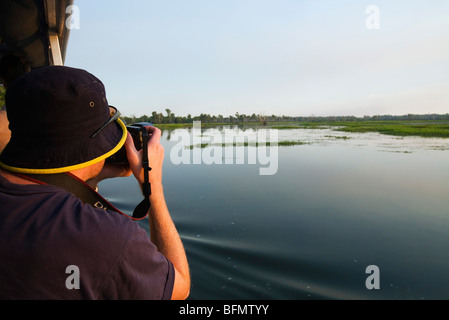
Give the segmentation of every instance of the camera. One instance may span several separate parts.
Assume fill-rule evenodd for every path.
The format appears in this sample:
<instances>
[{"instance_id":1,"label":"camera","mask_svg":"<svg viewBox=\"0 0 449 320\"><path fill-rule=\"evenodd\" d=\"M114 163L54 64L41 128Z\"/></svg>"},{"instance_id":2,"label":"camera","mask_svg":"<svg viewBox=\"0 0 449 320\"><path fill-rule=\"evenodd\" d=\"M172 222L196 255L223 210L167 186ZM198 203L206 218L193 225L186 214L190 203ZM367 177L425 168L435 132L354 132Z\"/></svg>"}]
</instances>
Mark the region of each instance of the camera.
<instances>
[{"instance_id":1,"label":"camera","mask_svg":"<svg viewBox=\"0 0 449 320\"><path fill-rule=\"evenodd\" d=\"M147 126L152 126L152 124L147 122L139 122L141 123L136 123L126 127L128 131L132 136L135 148L139 151L143 148L143 142L141 128ZM120 163L124 164L128 163L128 160L125 146L123 145L121 149L110 157L106 159L106 162L115 163Z\"/></svg>"}]
</instances>

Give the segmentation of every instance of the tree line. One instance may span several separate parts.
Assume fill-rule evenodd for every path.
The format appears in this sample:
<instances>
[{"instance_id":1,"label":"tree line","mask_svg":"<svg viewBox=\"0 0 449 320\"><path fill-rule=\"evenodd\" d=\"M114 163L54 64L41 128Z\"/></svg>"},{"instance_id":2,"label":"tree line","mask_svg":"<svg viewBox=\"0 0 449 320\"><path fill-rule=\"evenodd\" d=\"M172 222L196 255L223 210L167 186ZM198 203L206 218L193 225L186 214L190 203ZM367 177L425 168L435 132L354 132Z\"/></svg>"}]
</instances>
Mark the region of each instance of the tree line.
<instances>
[{"instance_id":1,"label":"tree line","mask_svg":"<svg viewBox=\"0 0 449 320\"><path fill-rule=\"evenodd\" d=\"M173 112L167 108L164 113L153 111L151 116L145 115L137 117L135 116L122 116L122 119L128 124L142 122L149 122L155 124L164 124L191 123L195 121L200 121L204 123L246 123L257 122L261 123L276 122L302 122L357 121L378 121L401 120L449 120L449 114L417 114L395 115L378 115L358 117L354 116L285 116L256 114L254 113L250 115L237 112L233 115L224 116L222 115L213 115L201 113L201 114L193 117L190 113L186 116L178 116Z\"/></svg>"}]
</instances>

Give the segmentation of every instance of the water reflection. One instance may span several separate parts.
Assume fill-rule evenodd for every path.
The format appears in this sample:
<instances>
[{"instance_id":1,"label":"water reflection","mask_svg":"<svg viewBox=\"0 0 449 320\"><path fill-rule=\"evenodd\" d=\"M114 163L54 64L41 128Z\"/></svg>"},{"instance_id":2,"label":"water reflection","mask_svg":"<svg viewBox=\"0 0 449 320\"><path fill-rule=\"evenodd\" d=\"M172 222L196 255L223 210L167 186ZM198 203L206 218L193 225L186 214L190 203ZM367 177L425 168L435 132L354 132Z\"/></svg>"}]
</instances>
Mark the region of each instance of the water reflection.
<instances>
[{"instance_id":1,"label":"water reflection","mask_svg":"<svg viewBox=\"0 0 449 320\"><path fill-rule=\"evenodd\" d=\"M445 139L399 138L370 133L354 134L337 132L329 129L317 130L279 130L279 140L301 140L308 144L279 148L279 170L273 176L259 176L258 167L250 164L235 165L174 165L167 156L164 166L164 184L168 205L185 245L192 272L192 299L449 299L449 254L446 248L449 241L448 193L449 187L448 154L449 142ZM122 209L131 212L140 200L138 187L132 178L107 181L100 185L102 192ZM366 267L373 264L379 266L381 286L380 290L369 290L365 287ZM177 142L169 139L174 132L164 130L163 142L167 155ZM147 220L140 224L147 229Z\"/></svg>"}]
</instances>

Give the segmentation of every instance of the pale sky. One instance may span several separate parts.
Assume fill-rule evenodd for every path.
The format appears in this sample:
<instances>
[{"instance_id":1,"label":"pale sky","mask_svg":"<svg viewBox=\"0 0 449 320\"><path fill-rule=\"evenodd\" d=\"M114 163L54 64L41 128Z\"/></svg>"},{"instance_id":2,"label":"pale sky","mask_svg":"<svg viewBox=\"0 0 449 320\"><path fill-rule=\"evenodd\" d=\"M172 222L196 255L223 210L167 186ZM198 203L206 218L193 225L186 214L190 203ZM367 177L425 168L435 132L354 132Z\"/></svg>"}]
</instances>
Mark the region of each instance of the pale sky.
<instances>
[{"instance_id":1,"label":"pale sky","mask_svg":"<svg viewBox=\"0 0 449 320\"><path fill-rule=\"evenodd\" d=\"M116 106L125 115L151 115L152 111L165 113L166 107L179 116L206 114L216 115L253 114L303 116L405 114L449 113L449 0L161 0L129 0L125 1L105 0L74 0L80 11L80 28L71 31L65 65L86 69L101 79L105 84L109 103ZM378 7L379 29L367 28L376 23L372 11L366 14L366 8L371 5Z\"/></svg>"}]
</instances>

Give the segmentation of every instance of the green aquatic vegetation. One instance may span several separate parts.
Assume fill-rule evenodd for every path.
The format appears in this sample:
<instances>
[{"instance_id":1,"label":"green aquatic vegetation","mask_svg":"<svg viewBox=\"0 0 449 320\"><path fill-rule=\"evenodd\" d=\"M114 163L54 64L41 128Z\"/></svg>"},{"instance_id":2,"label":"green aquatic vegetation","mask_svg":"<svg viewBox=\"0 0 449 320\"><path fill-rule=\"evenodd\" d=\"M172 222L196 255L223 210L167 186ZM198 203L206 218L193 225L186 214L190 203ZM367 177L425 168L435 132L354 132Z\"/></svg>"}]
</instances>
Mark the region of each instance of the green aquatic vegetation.
<instances>
[{"instance_id":1,"label":"green aquatic vegetation","mask_svg":"<svg viewBox=\"0 0 449 320\"><path fill-rule=\"evenodd\" d=\"M210 145L207 143L204 143L200 144L187 146L184 148L189 149L191 150L195 148L200 148L202 149L207 147Z\"/></svg>"},{"instance_id":2,"label":"green aquatic vegetation","mask_svg":"<svg viewBox=\"0 0 449 320\"><path fill-rule=\"evenodd\" d=\"M366 122L356 122L340 127L335 130L346 132L355 132L359 133L368 132L377 132L388 135L405 136L437 137L449 137L449 122L427 122L419 121L415 122L401 121L390 122L386 121L368 121Z\"/></svg>"},{"instance_id":3,"label":"green aquatic vegetation","mask_svg":"<svg viewBox=\"0 0 449 320\"><path fill-rule=\"evenodd\" d=\"M380 150L381 152L396 153L408 154L412 154L412 151L408 151L392 150Z\"/></svg>"},{"instance_id":4,"label":"green aquatic vegetation","mask_svg":"<svg viewBox=\"0 0 449 320\"><path fill-rule=\"evenodd\" d=\"M298 124L294 124L292 125L288 125L276 126L272 126L269 128L281 130L288 129L298 129L302 128L297 125Z\"/></svg>"},{"instance_id":5,"label":"green aquatic vegetation","mask_svg":"<svg viewBox=\"0 0 449 320\"><path fill-rule=\"evenodd\" d=\"M280 141L278 142L278 146L291 146L302 145L306 145L310 144L309 142L305 142L301 141L297 140L299 141Z\"/></svg>"},{"instance_id":6,"label":"green aquatic vegetation","mask_svg":"<svg viewBox=\"0 0 449 320\"><path fill-rule=\"evenodd\" d=\"M0 85L0 109L4 106L5 102L5 97L6 91L4 87L2 86L4 85Z\"/></svg>"},{"instance_id":7,"label":"green aquatic vegetation","mask_svg":"<svg viewBox=\"0 0 449 320\"><path fill-rule=\"evenodd\" d=\"M167 129L183 129L190 128L192 127L192 123L172 123L170 124L154 124L154 126L162 130Z\"/></svg>"},{"instance_id":8,"label":"green aquatic vegetation","mask_svg":"<svg viewBox=\"0 0 449 320\"><path fill-rule=\"evenodd\" d=\"M323 137L334 139L342 140L346 140L353 139L347 136L336 136L326 135Z\"/></svg>"},{"instance_id":9,"label":"green aquatic vegetation","mask_svg":"<svg viewBox=\"0 0 449 320\"><path fill-rule=\"evenodd\" d=\"M398 136L409 136L436 137L449 138L449 121L445 120L418 120L372 121L367 121L361 120L359 121L333 121L309 122L299 123L297 128L310 129L317 129L330 128L336 131L355 133L377 132L382 134Z\"/></svg>"},{"instance_id":10,"label":"green aquatic vegetation","mask_svg":"<svg viewBox=\"0 0 449 320\"><path fill-rule=\"evenodd\" d=\"M308 129L331 129L335 131L354 133L358 133L377 132L382 134L402 137L409 136L434 137L449 138L449 120L360 120L356 121L326 121L304 122L295 121L289 122L279 122L269 123L265 126L255 124L250 127L283 130ZM179 123L175 124L157 124L156 127L163 129L192 128L192 123ZM214 127L218 127L225 124L209 123L201 123L202 128ZM327 138L347 140L351 138L346 136L328 136Z\"/></svg>"},{"instance_id":11,"label":"green aquatic vegetation","mask_svg":"<svg viewBox=\"0 0 449 320\"><path fill-rule=\"evenodd\" d=\"M186 146L186 149L190 149L191 150L195 148L199 148L203 149L209 147L229 147L231 146L236 147L240 146L249 147L269 146L274 145L276 145L270 142L261 143L255 142L232 142L234 143L230 143L214 144L204 143L193 145ZM287 146L306 145L310 144L309 142L305 142L301 141L297 140L299 141L279 141L276 146Z\"/></svg>"},{"instance_id":12,"label":"green aquatic vegetation","mask_svg":"<svg viewBox=\"0 0 449 320\"><path fill-rule=\"evenodd\" d=\"M433 150L437 150L444 151L449 150L449 147L447 146L431 146L430 148Z\"/></svg>"}]
</instances>

